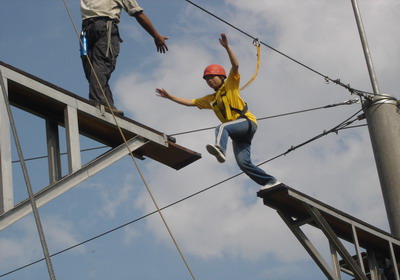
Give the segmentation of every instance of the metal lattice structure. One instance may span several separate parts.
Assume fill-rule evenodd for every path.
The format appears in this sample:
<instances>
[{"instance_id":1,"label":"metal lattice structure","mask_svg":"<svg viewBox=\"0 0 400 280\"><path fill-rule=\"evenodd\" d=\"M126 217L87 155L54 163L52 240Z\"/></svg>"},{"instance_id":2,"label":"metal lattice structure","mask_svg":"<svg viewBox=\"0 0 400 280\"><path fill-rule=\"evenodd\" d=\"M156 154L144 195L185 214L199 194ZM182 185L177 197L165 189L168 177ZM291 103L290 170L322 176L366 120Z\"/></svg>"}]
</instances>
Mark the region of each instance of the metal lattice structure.
<instances>
[{"instance_id":1,"label":"metal lattice structure","mask_svg":"<svg viewBox=\"0 0 400 280\"><path fill-rule=\"evenodd\" d=\"M43 205L72 188L86 179L109 166L129 153L113 117L103 106L99 109L83 98L11 66L0 61L0 215L0 230L6 227L31 212L32 208L28 199L14 205L12 171L10 121L5 105L13 106L44 119L46 123L46 135L48 155L49 185L44 187L34 195L38 207ZM177 144L164 134L134 121L128 118L120 116L116 118L129 147L135 157L142 159L150 158L177 170L182 168L201 158L200 154L185 148ZM109 151L83 165L81 161L80 134L110 147ZM60 125L65 128L69 174L61 176L61 165L60 142L58 129Z\"/></svg>"},{"instance_id":2,"label":"metal lattice structure","mask_svg":"<svg viewBox=\"0 0 400 280\"><path fill-rule=\"evenodd\" d=\"M258 192L258 196L263 199L264 204L275 209L286 224L329 280L340 280L342 272L350 275L357 279L364 280L368 279L375 280L399 280L400 240L381 230L295 190L282 184L272 188ZM325 260L320 252L302 229L306 225L310 225L320 230L327 239L331 258L331 265ZM351 243L354 247L356 254L352 255L346 247L344 241Z\"/></svg>"}]
</instances>

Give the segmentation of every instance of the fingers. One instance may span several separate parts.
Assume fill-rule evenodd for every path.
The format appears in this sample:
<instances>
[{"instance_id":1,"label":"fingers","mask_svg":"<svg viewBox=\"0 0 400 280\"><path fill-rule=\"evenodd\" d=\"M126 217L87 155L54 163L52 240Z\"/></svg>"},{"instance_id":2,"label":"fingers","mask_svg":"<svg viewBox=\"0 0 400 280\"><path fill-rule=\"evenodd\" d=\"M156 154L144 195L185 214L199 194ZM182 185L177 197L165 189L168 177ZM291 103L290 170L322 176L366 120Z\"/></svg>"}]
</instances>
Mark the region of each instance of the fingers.
<instances>
[{"instance_id":1,"label":"fingers","mask_svg":"<svg viewBox=\"0 0 400 280\"><path fill-rule=\"evenodd\" d=\"M168 94L166 90L162 88L156 88L156 93L158 93L158 96L163 97L168 97Z\"/></svg>"},{"instance_id":2,"label":"fingers","mask_svg":"<svg viewBox=\"0 0 400 280\"><path fill-rule=\"evenodd\" d=\"M223 33L219 36L221 36L219 39L221 45L225 47L228 46L228 41L226 36L225 33Z\"/></svg>"},{"instance_id":3,"label":"fingers","mask_svg":"<svg viewBox=\"0 0 400 280\"><path fill-rule=\"evenodd\" d=\"M169 37L160 36L162 37L155 39L155 43L157 48L157 52L162 53L166 53L168 50L168 46L167 46L165 41L169 39Z\"/></svg>"}]
</instances>

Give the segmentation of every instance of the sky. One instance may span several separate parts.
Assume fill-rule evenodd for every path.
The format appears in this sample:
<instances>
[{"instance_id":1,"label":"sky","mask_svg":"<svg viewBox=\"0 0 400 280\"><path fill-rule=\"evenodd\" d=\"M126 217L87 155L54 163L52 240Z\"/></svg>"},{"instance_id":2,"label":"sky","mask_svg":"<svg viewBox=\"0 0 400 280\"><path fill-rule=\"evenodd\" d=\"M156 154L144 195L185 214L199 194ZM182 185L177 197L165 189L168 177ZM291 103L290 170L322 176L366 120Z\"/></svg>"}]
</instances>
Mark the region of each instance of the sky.
<instances>
[{"instance_id":1,"label":"sky","mask_svg":"<svg viewBox=\"0 0 400 280\"><path fill-rule=\"evenodd\" d=\"M227 162L221 165L205 150L205 145L214 142L214 130L182 134L192 130L217 126L218 120L211 112L177 105L156 95L155 88L161 87L178 96L194 98L212 93L201 76L206 65L217 63L229 68L229 59L217 39L224 32L239 60L242 84L255 72L256 54L252 39L183 0L138 0L160 34L170 37L167 54L158 54L151 38L136 21L123 12L119 26L123 41L116 69L111 80L116 106L124 111L126 116L166 134L176 134L177 143L202 154L202 159L178 171L148 159L138 163L160 207L170 204L239 173L230 144L227 153ZM256 195L259 187L243 174L164 210L165 217L196 279L258 280L323 279L324 275L273 209L266 207ZM370 93L372 89L350 1L306 0L246 0L215 1L195 0L193 2L270 46L327 76ZM260 167L288 186L386 231L389 227L367 127L363 126L328 135ZM72 16L73 26L62 0L2 0L0 12L0 60L83 97L88 98L88 87L81 66L78 43L74 28L80 26L79 1L66 1ZM130 158L126 157L39 209L49 249L52 254L132 221L156 210ZM52 258L56 278L68 280L191 279L159 215L150 216ZM263 45L261 49L261 67L257 78L242 94L251 112L260 118L338 103L358 97L334 83L327 84L322 77ZM259 164L337 125L360 110L360 103L260 121L252 146L252 162ZM400 39L397 35L400 18L400 2L396 0L363 0L359 4L381 92L399 98ZM33 216L29 215L0 232L0 275L43 258ZM12 108L26 159L46 155L44 120ZM28 161L28 170L35 192L48 185L46 159ZM45 263L41 262L0 278L6 280L49 279ZM15 204L28 197L19 166L13 164ZM323 236L316 229L306 228L307 232L326 255L329 249ZM81 148L101 147L100 143L81 137ZM108 149L81 153L85 163ZM13 147L13 161L18 158ZM67 172L64 158L63 175Z\"/></svg>"}]
</instances>

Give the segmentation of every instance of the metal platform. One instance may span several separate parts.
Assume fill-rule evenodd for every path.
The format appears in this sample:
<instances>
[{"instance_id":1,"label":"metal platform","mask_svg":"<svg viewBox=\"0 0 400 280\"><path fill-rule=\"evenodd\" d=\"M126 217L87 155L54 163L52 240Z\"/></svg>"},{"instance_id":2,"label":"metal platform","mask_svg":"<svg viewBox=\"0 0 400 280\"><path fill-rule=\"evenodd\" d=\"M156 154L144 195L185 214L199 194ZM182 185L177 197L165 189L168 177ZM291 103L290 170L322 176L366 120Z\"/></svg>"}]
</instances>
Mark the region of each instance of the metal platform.
<instances>
[{"instance_id":1,"label":"metal platform","mask_svg":"<svg viewBox=\"0 0 400 280\"><path fill-rule=\"evenodd\" d=\"M262 198L265 205L275 209L290 229L327 277L327 279L337 280L341 279L340 271L355 277L355 279L370 279L374 280L393 279L400 280L398 266L400 258L400 240L395 238L390 234L336 209L308 196L285 185L283 184L277 186L257 193L258 197ZM328 240L331 253L332 264L330 267L300 227L308 224L321 230ZM354 245L355 253L354 257L345 247L342 240L349 242ZM338 255L343 259L338 260Z\"/></svg>"},{"instance_id":2,"label":"metal platform","mask_svg":"<svg viewBox=\"0 0 400 280\"><path fill-rule=\"evenodd\" d=\"M0 214L0 230L25 215L32 210L28 200L14 206L13 195L10 122L7 112L9 105L19 108L45 120L48 152L49 178L50 185L45 187L35 195L38 206L42 205L130 153L118 129L117 122L134 156L141 159L149 158L175 169L178 170L201 158L201 154L190 150L175 143L165 134L126 117L120 116L113 117L103 106L99 109L94 106L87 100L66 90L52 84L0 61ZM80 146L80 134L110 147L109 151L82 166ZM59 126L65 127L69 174L61 177L61 162L59 134Z\"/></svg>"}]
</instances>

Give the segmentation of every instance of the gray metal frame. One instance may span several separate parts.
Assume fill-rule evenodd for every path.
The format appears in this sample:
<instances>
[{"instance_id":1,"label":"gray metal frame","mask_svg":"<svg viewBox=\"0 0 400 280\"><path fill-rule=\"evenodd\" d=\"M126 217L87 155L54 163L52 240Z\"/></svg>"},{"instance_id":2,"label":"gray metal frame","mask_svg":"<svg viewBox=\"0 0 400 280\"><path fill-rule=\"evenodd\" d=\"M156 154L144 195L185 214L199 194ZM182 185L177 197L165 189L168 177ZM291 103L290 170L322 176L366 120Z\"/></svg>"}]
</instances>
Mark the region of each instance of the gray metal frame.
<instances>
[{"instance_id":1,"label":"gray metal frame","mask_svg":"<svg viewBox=\"0 0 400 280\"><path fill-rule=\"evenodd\" d=\"M44 117L46 124L49 176L50 185L44 188L34 195L37 206L41 206L62 194L96 173L104 169L128 154L129 150L125 144L119 145L83 166L81 162L79 121L78 120L78 111L99 119L108 125L115 126L115 121L111 114L103 112L88 103L66 94L54 87L48 85L40 80L0 64L0 140L0 231L20 219L32 211L32 207L28 198L14 206L13 192L10 122L7 113L6 106L8 101L3 98L8 95L8 86L9 80L37 93L49 100L54 100L55 104L62 104L64 108L64 121L66 132L66 141L68 156L68 164L69 174L63 177L61 173L61 163L59 141L58 122L52 119ZM120 128L137 136L126 141L130 151L134 152L150 142L163 147L170 147L166 135L117 117Z\"/></svg>"},{"instance_id":2,"label":"gray metal frame","mask_svg":"<svg viewBox=\"0 0 400 280\"><path fill-rule=\"evenodd\" d=\"M14 204L13 193L12 169L11 162L12 164L11 155L11 142L10 123L5 104L4 95L6 95L7 79L1 75L0 71L0 85L1 83L0 90L0 214L6 212L12 208Z\"/></svg>"},{"instance_id":3,"label":"gray metal frame","mask_svg":"<svg viewBox=\"0 0 400 280\"><path fill-rule=\"evenodd\" d=\"M282 185L266 190L258 192L258 196L264 199L264 204L275 209L291 231L306 250L321 270L329 280L341 280L341 273L345 273L352 276L358 280L400 280L399 271L397 265L392 265L393 275L390 279L383 276L382 272L385 267L386 262L393 264L399 264L399 260L396 259L396 254L400 256L400 240L376 228L305 195L282 184ZM327 240L331 254L331 261L330 263L324 259L321 253L307 236L302 228L305 225L310 225L320 230ZM354 257L345 247L344 240L348 242L354 246L355 253ZM382 246L376 244L383 244Z\"/></svg>"}]
</instances>

